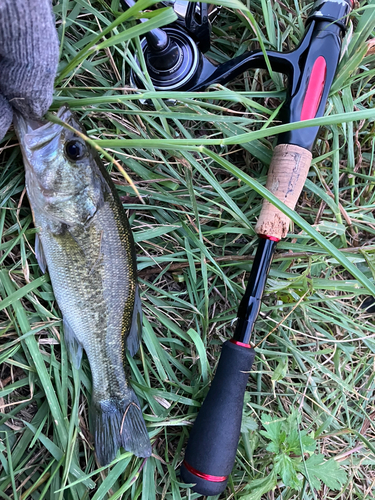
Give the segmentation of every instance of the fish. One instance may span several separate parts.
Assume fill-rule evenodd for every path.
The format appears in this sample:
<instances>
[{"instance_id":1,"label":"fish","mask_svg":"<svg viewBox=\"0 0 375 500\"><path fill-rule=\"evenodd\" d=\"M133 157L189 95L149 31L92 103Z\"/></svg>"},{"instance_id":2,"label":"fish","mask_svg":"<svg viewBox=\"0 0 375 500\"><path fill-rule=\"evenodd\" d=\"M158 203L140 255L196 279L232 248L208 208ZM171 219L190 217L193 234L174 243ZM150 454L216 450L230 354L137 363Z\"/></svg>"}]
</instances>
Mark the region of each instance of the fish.
<instances>
[{"instance_id":1,"label":"fish","mask_svg":"<svg viewBox=\"0 0 375 500\"><path fill-rule=\"evenodd\" d=\"M36 229L35 254L42 273L48 270L55 297L62 314L65 343L72 363L76 369L80 368L83 350L87 355L92 375L92 397L90 412L97 459L102 466L108 465L115 457L120 446L140 457L150 457L151 446L140 404L126 377L126 349L132 357L138 351L142 327L142 311L137 276L135 246L130 226L115 187L97 153L75 132L57 123L30 120L16 112L14 123L24 160L26 189ZM76 117L66 105L57 112L58 118L78 131L85 133Z\"/></svg>"}]
</instances>

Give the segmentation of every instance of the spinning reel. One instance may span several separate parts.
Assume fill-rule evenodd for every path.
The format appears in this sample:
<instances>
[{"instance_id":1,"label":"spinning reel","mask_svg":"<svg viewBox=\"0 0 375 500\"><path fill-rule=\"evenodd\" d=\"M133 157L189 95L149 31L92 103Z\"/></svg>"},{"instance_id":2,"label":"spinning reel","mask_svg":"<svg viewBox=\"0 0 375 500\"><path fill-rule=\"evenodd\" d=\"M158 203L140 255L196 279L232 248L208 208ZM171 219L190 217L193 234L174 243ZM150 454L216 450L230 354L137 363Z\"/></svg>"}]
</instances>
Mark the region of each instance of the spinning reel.
<instances>
[{"instance_id":1,"label":"spinning reel","mask_svg":"<svg viewBox=\"0 0 375 500\"><path fill-rule=\"evenodd\" d=\"M261 50L249 51L222 64L213 65L204 54L210 47L211 24L220 9L202 2L193 3L183 0L168 0L161 3L173 7L178 16L178 20L170 26L150 31L142 41L141 46L151 80L156 90L185 91L197 91L204 90L212 84L226 84L248 70L257 68L268 69L265 55ZM323 116L326 102L339 60L342 36L346 29L347 16L352 7L352 0L317 0L307 18L304 36L295 50L289 52L265 51L272 70L288 76L287 96L279 115L282 122L287 123ZM279 136L279 143L293 143L311 151L317 132L317 127L295 130ZM143 84L133 71L130 77L132 85L136 88L142 88ZM123 4L129 7L134 4L134 0L122 0Z\"/></svg>"}]
</instances>

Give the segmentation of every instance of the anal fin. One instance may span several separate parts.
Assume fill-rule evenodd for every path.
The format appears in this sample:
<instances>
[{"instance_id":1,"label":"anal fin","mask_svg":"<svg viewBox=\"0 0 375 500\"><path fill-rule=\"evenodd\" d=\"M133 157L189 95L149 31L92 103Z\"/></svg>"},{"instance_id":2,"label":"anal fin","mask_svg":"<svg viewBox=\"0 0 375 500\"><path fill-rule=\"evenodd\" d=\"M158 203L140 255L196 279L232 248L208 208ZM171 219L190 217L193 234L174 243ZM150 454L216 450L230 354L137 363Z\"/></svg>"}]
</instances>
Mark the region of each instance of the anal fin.
<instances>
[{"instance_id":1,"label":"anal fin","mask_svg":"<svg viewBox=\"0 0 375 500\"><path fill-rule=\"evenodd\" d=\"M130 354L133 357L138 350L142 333L142 316L143 318L141 299L139 293L139 288L137 284L135 294L135 299L133 311L132 321L128 337L127 336L126 344Z\"/></svg>"},{"instance_id":2,"label":"anal fin","mask_svg":"<svg viewBox=\"0 0 375 500\"><path fill-rule=\"evenodd\" d=\"M65 342L70 358L72 365L78 370L80 367L82 356L82 346L78 341L73 330L67 321L63 319L64 334L64 338Z\"/></svg>"}]
</instances>

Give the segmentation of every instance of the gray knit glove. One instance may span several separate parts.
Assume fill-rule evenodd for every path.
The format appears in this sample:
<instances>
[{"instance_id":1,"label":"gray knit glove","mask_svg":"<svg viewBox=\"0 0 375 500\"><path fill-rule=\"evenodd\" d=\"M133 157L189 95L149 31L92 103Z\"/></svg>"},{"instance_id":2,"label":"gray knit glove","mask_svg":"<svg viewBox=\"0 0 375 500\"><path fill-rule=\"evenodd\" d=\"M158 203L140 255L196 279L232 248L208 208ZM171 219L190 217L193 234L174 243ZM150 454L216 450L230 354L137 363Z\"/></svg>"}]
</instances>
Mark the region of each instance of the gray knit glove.
<instances>
[{"instance_id":1,"label":"gray knit glove","mask_svg":"<svg viewBox=\"0 0 375 500\"><path fill-rule=\"evenodd\" d=\"M0 141L4 136L12 121L13 112L12 106L29 118L39 118L46 112L51 104L53 95L53 85L57 69L59 53L59 44L50 0L0 0Z\"/></svg>"}]
</instances>

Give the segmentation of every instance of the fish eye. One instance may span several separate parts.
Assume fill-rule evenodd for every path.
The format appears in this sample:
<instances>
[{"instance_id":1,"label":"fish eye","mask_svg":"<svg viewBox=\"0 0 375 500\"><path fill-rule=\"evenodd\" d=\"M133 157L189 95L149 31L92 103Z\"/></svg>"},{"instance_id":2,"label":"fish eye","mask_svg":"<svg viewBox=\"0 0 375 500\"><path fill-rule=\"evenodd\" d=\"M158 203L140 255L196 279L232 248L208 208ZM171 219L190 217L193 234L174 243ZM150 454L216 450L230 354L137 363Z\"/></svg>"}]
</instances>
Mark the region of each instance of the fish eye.
<instances>
[{"instance_id":1,"label":"fish eye","mask_svg":"<svg viewBox=\"0 0 375 500\"><path fill-rule=\"evenodd\" d=\"M66 143L65 147L65 151L68 158L74 161L80 160L81 159L85 156L86 150L85 144L80 141L76 139L71 140Z\"/></svg>"}]
</instances>

